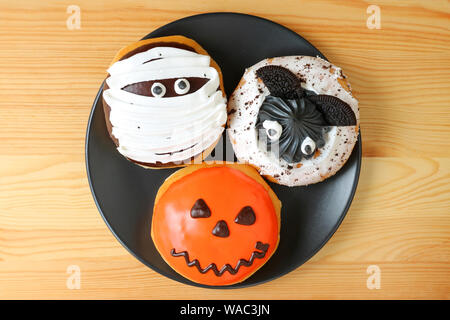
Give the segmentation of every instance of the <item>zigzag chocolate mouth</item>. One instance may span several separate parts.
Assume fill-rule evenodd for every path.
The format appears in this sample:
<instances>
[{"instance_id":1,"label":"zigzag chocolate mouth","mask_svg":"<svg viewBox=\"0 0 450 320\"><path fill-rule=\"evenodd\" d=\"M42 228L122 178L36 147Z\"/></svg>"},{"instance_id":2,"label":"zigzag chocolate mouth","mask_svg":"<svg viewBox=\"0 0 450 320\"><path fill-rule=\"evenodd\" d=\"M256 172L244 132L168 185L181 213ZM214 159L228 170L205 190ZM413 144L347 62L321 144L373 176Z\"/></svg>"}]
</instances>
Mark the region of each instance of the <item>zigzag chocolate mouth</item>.
<instances>
[{"instance_id":1,"label":"zigzag chocolate mouth","mask_svg":"<svg viewBox=\"0 0 450 320\"><path fill-rule=\"evenodd\" d=\"M174 248L171 251L171 255L175 257L183 256L185 258L186 264L190 267L194 266L197 267L198 271L203 274L209 271L209 270L213 270L216 276L221 276L227 271L232 275L236 274L241 266L245 266L248 267L252 265L254 260L257 258L261 259L264 258L269 247L268 243L265 244L259 241L258 241L255 246L258 251L253 251L251 256L249 260L244 259L240 259L234 269L230 264L225 264L219 272L216 264L212 263L202 270L198 258L190 261L188 252L184 251L177 253Z\"/></svg>"}]
</instances>

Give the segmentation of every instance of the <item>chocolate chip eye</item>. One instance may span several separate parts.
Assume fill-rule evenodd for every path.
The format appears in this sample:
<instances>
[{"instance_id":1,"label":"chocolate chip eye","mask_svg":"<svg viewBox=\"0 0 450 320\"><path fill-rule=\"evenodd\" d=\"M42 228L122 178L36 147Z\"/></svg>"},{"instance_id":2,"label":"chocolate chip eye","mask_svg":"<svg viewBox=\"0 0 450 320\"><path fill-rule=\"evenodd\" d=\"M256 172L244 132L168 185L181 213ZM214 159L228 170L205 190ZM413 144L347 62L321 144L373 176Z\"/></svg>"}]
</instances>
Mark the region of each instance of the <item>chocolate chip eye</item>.
<instances>
[{"instance_id":1,"label":"chocolate chip eye","mask_svg":"<svg viewBox=\"0 0 450 320\"><path fill-rule=\"evenodd\" d=\"M314 141L309 137L308 137L302 142L301 149L302 153L306 155L310 155L315 151L316 147L316 145Z\"/></svg>"},{"instance_id":2,"label":"chocolate chip eye","mask_svg":"<svg viewBox=\"0 0 450 320\"><path fill-rule=\"evenodd\" d=\"M175 92L180 95L185 94L188 92L189 92L190 86L190 84L188 80L184 79L177 79L174 85Z\"/></svg>"},{"instance_id":3,"label":"chocolate chip eye","mask_svg":"<svg viewBox=\"0 0 450 320\"><path fill-rule=\"evenodd\" d=\"M204 200L202 199L198 199L193 206L190 212L191 217L194 218L207 218L211 216L211 212L208 206Z\"/></svg>"},{"instance_id":4,"label":"chocolate chip eye","mask_svg":"<svg viewBox=\"0 0 450 320\"><path fill-rule=\"evenodd\" d=\"M235 223L243 225L251 225L255 223L256 217L252 207L248 206L247 206L243 208L242 208L236 217L234 221Z\"/></svg>"},{"instance_id":5,"label":"chocolate chip eye","mask_svg":"<svg viewBox=\"0 0 450 320\"><path fill-rule=\"evenodd\" d=\"M155 97L162 97L164 96L166 92L166 88L165 87L162 83L157 82L153 84L151 88L152 95Z\"/></svg>"},{"instance_id":6,"label":"chocolate chip eye","mask_svg":"<svg viewBox=\"0 0 450 320\"><path fill-rule=\"evenodd\" d=\"M229 230L227 223L223 220L219 220L212 231L212 234L218 237L228 237L230 233Z\"/></svg>"}]
</instances>

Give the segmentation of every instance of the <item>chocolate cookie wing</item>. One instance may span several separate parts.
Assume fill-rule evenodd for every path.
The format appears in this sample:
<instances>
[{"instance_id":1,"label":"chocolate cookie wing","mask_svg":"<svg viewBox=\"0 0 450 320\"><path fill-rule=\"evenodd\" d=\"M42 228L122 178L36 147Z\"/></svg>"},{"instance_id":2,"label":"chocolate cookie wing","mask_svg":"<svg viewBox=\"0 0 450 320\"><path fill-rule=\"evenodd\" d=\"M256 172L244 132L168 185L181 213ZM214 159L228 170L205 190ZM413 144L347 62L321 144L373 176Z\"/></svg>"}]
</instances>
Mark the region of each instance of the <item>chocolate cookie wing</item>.
<instances>
[{"instance_id":1,"label":"chocolate cookie wing","mask_svg":"<svg viewBox=\"0 0 450 320\"><path fill-rule=\"evenodd\" d=\"M303 90L301 86L301 79L296 76L296 75L286 68L280 66L274 65L270 65L259 68L260 69L256 70L256 74L263 82L269 90L271 95L277 97L288 99L294 99L303 95Z\"/></svg>"},{"instance_id":2,"label":"chocolate cookie wing","mask_svg":"<svg viewBox=\"0 0 450 320\"><path fill-rule=\"evenodd\" d=\"M351 107L346 103L340 99L334 96L326 95L312 95L307 98L315 104L317 108L323 115L328 125L333 126L353 126L357 124L356 116Z\"/></svg>"}]
</instances>

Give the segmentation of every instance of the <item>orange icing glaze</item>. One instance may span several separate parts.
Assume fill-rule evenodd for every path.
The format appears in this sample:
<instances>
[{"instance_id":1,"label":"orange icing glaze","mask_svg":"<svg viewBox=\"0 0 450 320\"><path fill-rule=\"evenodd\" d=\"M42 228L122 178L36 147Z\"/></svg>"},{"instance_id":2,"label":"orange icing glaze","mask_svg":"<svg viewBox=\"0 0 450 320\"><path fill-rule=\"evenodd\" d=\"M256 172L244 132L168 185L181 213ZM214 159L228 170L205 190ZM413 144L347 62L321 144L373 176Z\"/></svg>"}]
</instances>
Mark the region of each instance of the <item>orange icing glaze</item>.
<instances>
[{"instance_id":1,"label":"orange icing glaze","mask_svg":"<svg viewBox=\"0 0 450 320\"><path fill-rule=\"evenodd\" d=\"M152 227L153 240L161 255L178 273L191 280L205 285L228 285L242 281L248 277L266 262L276 249L279 237L279 223L273 203L267 190L259 183L241 171L230 167L210 167L197 170L172 183L159 199L154 208ZM220 271L225 264L230 264L233 269L241 258L249 260L255 248L257 241L270 245L264 259L255 258L251 266L241 266L238 272L234 275L227 271L218 277L211 269L202 275L195 266L189 267L183 257L175 257L171 255L171 250L175 248L176 252L188 251L190 261L198 259L201 269L205 268L214 262ZM203 199L211 210L211 216L207 218L192 218L190 214L191 208L198 199ZM234 222L240 210L246 206L251 206L255 213L256 219L253 225L241 225ZM227 223L229 231L229 237L219 237L212 234L213 229L219 220L223 220Z\"/></svg>"}]
</instances>

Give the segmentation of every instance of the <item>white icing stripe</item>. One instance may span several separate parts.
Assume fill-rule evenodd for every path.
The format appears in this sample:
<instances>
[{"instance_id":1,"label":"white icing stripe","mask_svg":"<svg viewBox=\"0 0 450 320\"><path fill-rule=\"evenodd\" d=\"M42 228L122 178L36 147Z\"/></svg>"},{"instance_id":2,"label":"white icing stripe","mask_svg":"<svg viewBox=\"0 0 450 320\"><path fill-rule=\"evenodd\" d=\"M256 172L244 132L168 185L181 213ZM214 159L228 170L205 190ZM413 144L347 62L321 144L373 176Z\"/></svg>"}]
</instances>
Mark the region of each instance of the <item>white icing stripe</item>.
<instances>
[{"instance_id":1,"label":"white icing stripe","mask_svg":"<svg viewBox=\"0 0 450 320\"><path fill-rule=\"evenodd\" d=\"M107 70L110 75L114 75L127 72L139 67L146 62L150 60L157 59L162 59L172 57L197 57L201 55L191 51L170 47L156 47L144 52L139 53L132 56L126 59L119 61L115 63Z\"/></svg>"},{"instance_id":2,"label":"white icing stripe","mask_svg":"<svg viewBox=\"0 0 450 320\"><path fill-rule=\"evenodd\" d=\"M173 117L182 116L197 112L207 107L212 104L224 103L223 97L221 91L217 91L205 101L196 105L194 105L190 108L186 108L185 103L189 103L189 101L181 101L177 104L163 106L165 105L150 106L135 104L131 104L115 98L110 95L111 92L108 90L104 92L104 98L108 105L114 104L114 111L120 112L125 118L140 117L145 117L145 119L153 119L153 117L158 117L158 119L173 119ZM170 112L166 112L168 108L170 108ZM164 98L165 100L170 98ZM193 98L193 102L195 102Z\"/></svg>"},{"instance_id":3,"label":"white icing stripe","mask_svg":"<svg viewBox=\"0 0 450 320\"><path fill-rule=\"evenodd\" d=\"M121 89L126 86L132 84L145 81L149 81L161 79L183 78L192 77L198 77L211 79L218 78L218 75L216 69L212 67L193 67L189 66L185 67L169 68L153 70L133 72L118 75L114 76L110 76L106 81L109 87L113 89Z\"/></svg>"},{"instance_id":4,"label":"white icing stripe","mask_svg":"<svg viewBox=\"0 0 450 320\"><path fill-rule=\"evenodd\" d=\"M202 139L207 136L214 130L218 128L217 126L209 126L209 127L198 130L187 131L182 134L180 133L176 140L172 139L166 140L164 144L159 145L155 144L149 144L149 140L144 137L137 137L126 133L120 132L122 144L125 145L130 149L145 151L151 151L156 153L175 152L183 149L183 146L191 146L198 143ZM121 129L113 128L113 134L117 133Z\"/></svg>"},{"instance_id":5,"label":"white icing stripe","mask_svg":"<svg viewBox=\"0 0 450 320\"><path fill-rule=\"evenodd\" d=\"M174 48L154 48L113 64L108 71L111 75L106 81L109 88L103 92L103 98L110 107L110 121L112 125L112 134L119 142L118 151L128 158L142 162L151 163L160 162L164 163L184 160L201 153L219 138L224 129L227 116L226 109L226 100L219 89L220 81L217 70L210 66L210 57L185 50ZM154 81L166 79L177 79L190 77L208 78L207 82L195 92L188 94L171 97L155 97L139 95L122 90L125 86L146 81Z\"/></svg>"},{"instance_id":6,"label":"white icing stripe","mask_svg":"<svg viewBox=\"0 0 450 320\"><path fill-rule=\"evenodd\" d=\"M197 155L204 151L207 147L214 143L220 136L224 129L223 127L214 129L213 133L208 136L200 138L201 142L193 146L192 145L187 147L186 150L178 149L183 151L170 154L158 154L152 151L146 151L139 149L136 150L127 148L119 145L118 151L125 156L138 161L145 162L154 162L159 161L164 163L185 160Z\"/></svg>"},{"instance_id":7,"label":"white icing stripe","mask_svg":"<svg viewBox=\"0 0 450 320\"><path fill-rule=\"evenodd\" d=\"M222 115L216 119L216 121L204 127L194 127L186 129L174 131L171 135L160 137L140 135L132 132L128 132L116 127L113 127L112 132L115 137L118 137L122 143L130 148L137 149L139 148L149 150L158 150L166 148L170 151L177 151L188 147L194 143L191 143L191 139L199 139L203 136L205 136L214 129L219 127L226 115ZM179 149L172 149L176 147Z\"/></svg>"},{"instance_id":8,"label":"white icing stripe","mask_svg":"<svg viewBox=\"0 0 450 320\"><path fill-rule=\"evenodd\" d=\"M135 67L127 71L126 73L129 73L133 71L147 71L164 69L169 68L186 67L184 66L197 67L208 67L210 64L210 56L196 56L194 57L173 57L155 60ZM114 76L121 75L116 73L112 75Z\"/></svg>"},{"instance_id":9,"label":"white icing stripe","mask_svg":"<svg viewBox=\"0 0 450 320\"><path fill-rule=\"evenodd\" d=\"M120 118L120 114L118 115L112 111L110 116L110 120L113 126L119 129L123 129L126 132L135 134L139 136L161 136L161 138L165 138L169 136L173 136L173 133L180 130L184 131L197 128L202 128L216 122L215 119L222 119L224 112L222 112L225 105L221 104L214 107L214 110L205 110L194 117L190 117L189 123L186 123L185 119L181 118L177 119L177 121L165 121L161 118L158 124L158 118L154 118L152 122L147 119L143 120L137 119L126 119Z\"/></svg>"}]
</instances>

